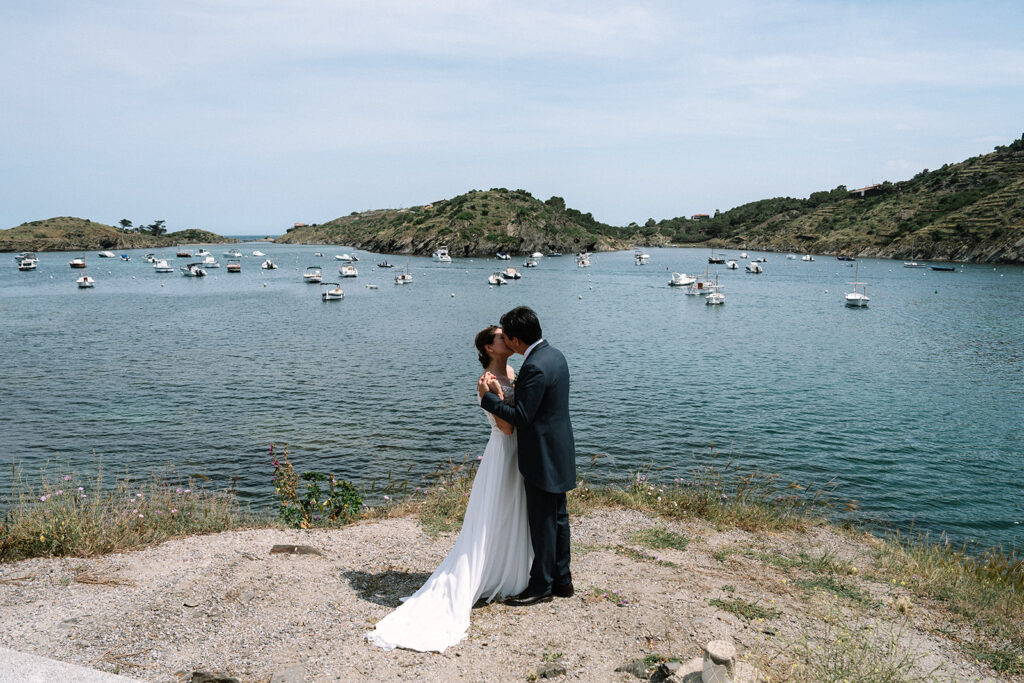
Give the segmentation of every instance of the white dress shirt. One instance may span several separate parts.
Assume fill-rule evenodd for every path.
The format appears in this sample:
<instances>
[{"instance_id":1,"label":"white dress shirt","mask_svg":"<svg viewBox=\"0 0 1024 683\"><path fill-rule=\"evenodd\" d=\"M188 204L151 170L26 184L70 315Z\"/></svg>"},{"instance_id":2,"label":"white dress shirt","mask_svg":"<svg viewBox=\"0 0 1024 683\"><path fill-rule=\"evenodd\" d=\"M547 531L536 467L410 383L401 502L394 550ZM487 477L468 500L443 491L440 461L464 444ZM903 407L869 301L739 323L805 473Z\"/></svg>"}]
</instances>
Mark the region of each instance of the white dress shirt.
<instances>
[{"instance_id":1,"label":"white dress shirt","mask_svg":"<svg viewBox=\"0 0 1024 683\"><path fill-rule=\"evenodd\" d=\"M523 357L524 355L524 362L534 348L544 340L543 339L539 339L528 347L524 352Z\"/></svg>"}]
</instances>

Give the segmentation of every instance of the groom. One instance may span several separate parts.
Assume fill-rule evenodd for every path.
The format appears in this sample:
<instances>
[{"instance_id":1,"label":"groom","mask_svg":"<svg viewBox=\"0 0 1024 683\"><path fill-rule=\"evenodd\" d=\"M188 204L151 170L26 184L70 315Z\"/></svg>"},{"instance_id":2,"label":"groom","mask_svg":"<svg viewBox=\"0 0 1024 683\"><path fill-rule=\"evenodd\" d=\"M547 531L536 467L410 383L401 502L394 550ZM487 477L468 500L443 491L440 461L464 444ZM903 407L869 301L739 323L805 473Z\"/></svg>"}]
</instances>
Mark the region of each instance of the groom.
<instances>
[{"instance_id":1,"label":"groom","mask_svg":"<svg viewBox=\"0 0 1024 683\"><path fill-rule=\"evenodd\" d=\"M535 556L531 567L529 584L524 592L507 600L506 604L522 606L551 601L553 596L570 597L574 592L570 570L570 532L565 493L576 486L575 450L568 403L570 376L563 354L543 340L540 323L534 311L522 305L504 314L500 320L506 345L525 358L515 383L515 405L503 404L498 396L487 388L494 376L487 372L479 379L479 389L486 391L481 400L481 408L517 427L519 469L524 479L529 527Z\"/></svg>"}]
</instances>

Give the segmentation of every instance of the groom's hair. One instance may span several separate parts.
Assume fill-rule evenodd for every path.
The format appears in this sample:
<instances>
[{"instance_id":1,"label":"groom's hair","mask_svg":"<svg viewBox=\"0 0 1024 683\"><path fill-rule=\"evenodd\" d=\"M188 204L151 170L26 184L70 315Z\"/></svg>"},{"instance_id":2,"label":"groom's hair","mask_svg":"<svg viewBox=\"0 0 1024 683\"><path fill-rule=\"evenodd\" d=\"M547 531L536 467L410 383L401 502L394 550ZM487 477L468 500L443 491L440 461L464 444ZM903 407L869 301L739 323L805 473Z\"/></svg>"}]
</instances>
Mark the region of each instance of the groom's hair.
<instances>
[{"instance_id":1,"label":"groom's hair","mask_svg":"<svg viewBox=\"0 0 1024 683\"><path fill-rule=\"evenodd\" d=\"M500 322L503 332L507 338L516 338L529 345L534 343L542 338L542 330L536 314L532 309L524 306L519 306L507 312L501 317Z\"/></svg>"}]
</instances>

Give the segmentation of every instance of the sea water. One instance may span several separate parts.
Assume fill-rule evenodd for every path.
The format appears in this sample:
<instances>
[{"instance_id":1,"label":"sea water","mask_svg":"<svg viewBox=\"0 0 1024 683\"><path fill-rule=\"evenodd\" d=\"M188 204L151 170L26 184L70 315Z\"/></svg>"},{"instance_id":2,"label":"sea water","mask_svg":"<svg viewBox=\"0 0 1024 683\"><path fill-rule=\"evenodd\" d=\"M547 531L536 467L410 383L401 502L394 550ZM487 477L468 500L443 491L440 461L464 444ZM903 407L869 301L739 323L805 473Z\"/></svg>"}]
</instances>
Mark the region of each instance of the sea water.
<instances>
[{"instance_id":1,"label":"sea water","mask_svg":"<svg viewBox=\"0 0 1024 683\"><path fill-rule=\"evenodd\" d=\"M852 264L821 255L811 263L768 252L760 276L712 265L727 302L717 307L668 284L671 271L705 274L707 249L648 249L650 265L636 266L631 251L594 254L591 268L578 268L572 256L538 258L538 268L522 268L524 257L456 259L450 264L336 247L244 243L241 274L213 268L204 279L157 273L136 249L128 262L78 252L41 253L38 271L19 272L10 254L0 265L0 453L31 476L44 465L90 473L102 461L105 471L139 478L170 467L180 476L202 475L220 489L237 477L238 494L258 508L273 503L269 444L287 444L297 469L327 471L362 485L393 479L416 483L443 461L477 457L490 429L474 398L478 363L473 335L516 304L537 310L547 339L566 354L572 374L571 402L580 468L597 480L616 481L645 470L664 480L687 476L714 457L806 486L832 482L838 499L858 501L846 517L988 546L1023 547L1024 267L965 265L952 272L905 268L897 261L864 259ZM325 280L341 282L345 300L326 303L301 274L310 264L323 266ZM865 309L847 309L842 300L856 274L872 299ZM78 291L69 259L85 254L96 288ZM338 279L336 253L358 253L358 278ZM512 264L524 277L503 287L488 286L487 275ZM263 271L257 248L278 263L279 270ZM7 492L12 468L0 468L0 496ZM393 275L408 268L414 283L395 286ZM156 252L176 267L186 263L167 248ZM210 248L223 267L229 248ZM376 267L386 257L396 269Z\"/></svg>"}]
</instances>

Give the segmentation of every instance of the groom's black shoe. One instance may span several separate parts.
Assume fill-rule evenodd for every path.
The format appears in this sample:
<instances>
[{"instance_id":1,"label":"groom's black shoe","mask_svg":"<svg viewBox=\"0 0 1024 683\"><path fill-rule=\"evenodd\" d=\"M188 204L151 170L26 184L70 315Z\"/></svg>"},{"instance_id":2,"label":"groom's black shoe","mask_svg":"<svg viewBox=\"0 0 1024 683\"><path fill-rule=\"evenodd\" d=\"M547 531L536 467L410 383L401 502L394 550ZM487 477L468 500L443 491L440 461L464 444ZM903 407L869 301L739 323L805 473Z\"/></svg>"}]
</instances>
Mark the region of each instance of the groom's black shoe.
<instances>
[{"instance_id":1,"label":"groom's black shoe","mask_svg":"<svg viewBox=\"0 0 1024 683\"><path fill-rule=\"evenodd\" d=\"M552 590L552 593L555 597L566 598L574 596L574 587L571 582L564 585L555 585Z\"/></svg>"},{"instance_id":2,"label":"groom's black shoe","mask_svg":"<svg viewBox=\"0 0 1024 683\"><path fill-rule=\"evenodd\" d=\"M519 594L505 600L505 604L512 606L528 606L540 603L549 602L552 600L552 592L548 592L543 594L534 594L526 590Z\"/></svg>"}]
</instances>

